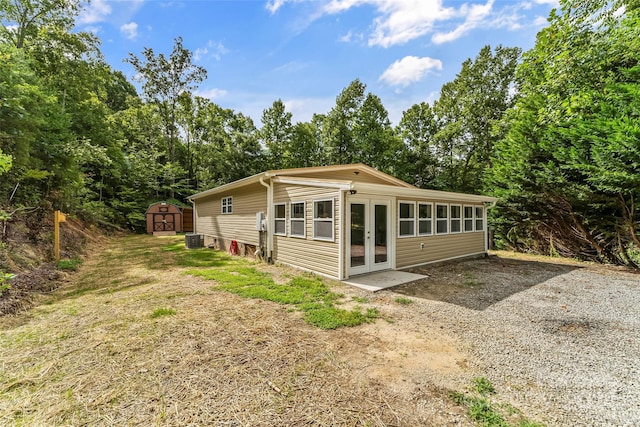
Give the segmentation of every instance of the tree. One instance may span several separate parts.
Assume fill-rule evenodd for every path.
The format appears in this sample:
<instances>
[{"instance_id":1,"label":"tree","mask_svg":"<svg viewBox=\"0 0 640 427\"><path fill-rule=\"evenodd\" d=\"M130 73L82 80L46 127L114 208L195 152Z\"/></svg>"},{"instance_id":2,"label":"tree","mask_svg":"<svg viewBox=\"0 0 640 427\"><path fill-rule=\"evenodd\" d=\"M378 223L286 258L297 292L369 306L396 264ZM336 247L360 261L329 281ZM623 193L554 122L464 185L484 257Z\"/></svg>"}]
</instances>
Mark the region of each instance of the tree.
<instances>
[{"instance_id":1,"label":"tree","mask_svg":"<svg viewBox=\"0 0 640 427\"><path fill-rule=\"evenodd\" d=\"M325 152L327 157L327 161L331 164L350 164L358 161L358 150L354 133L358 115L365 98L365 91L366 87L360 80L356 79L337 96L336 100L336 104L327 115L323 124L323 136Z\"/></svg>"},{"instance_id":2,"label":"tree","mask_svg":"<svg viewBox=\"0 0 640 427\"><path fill-rule=\"evenodd\" d=\"M435 137L439 130L438 122L434 112L428 103L423 102L414 105L404 112L397 130L407 148L406 157L401 161L405 166L405 174L402 178L418 187L427 188L433 185L436 181L441 169L441 165L438 155L438 149Z\"/></svg>"},{"instance_id":3,"label":"tree","mask_svg":"<svg viewBox=\"0 0 640 427\"><path fill-rule=\"evenodd\" d=\"M162 52L156 56L152 48L144 48L141 59L130 53L126 61L134 67L142 84L143 93L147 101L157 105L164 124L167 143L167 161L172 163L175 159L178 134L176 113L180 96L187 92L191 92L197 89L197 85L206 78L208 72L203 68L192 63L193 53L183 47L182 37L175 38L173 50L168 59Z\"/></svg>"},{"instance_id":4,"label":"tree","mask_svg":"<svg viewBox=\"0 0 640 427\"><path fill-rule=\"evenodd\" d=\"M436 188L453 191L478 192L484 188L484 173L490 167L495 142L502 139L504 130L498 126L505 112L512 107L514 99L512 95L516 67L520 54L520 49L498 46L493 53L490 46L484 46L474 60L469 59L464 62L461 70L453 81L447 83L442 87L439 99L434 104L433 110L438 122L438 131L434 138L436 151L435 155L441 162L440 172L429 185Z\"/></svg>"},{"instance_id":5,"label":"tree","mask_svg":"<svg viewBox=\"0 0 640 427\"><path fill-rule=\"evenodd\" d=\"M635 202L640 195L640 129L637 124L640 113L638 98L640 91L640 12L635 1L606 1L580 2L561 1L561 11L551 13L549 27L539 32L535 47L524 55L524 60L518 71L520 99L505 121L509 131L497 147L492 179L501 202L497 210L496 235L500 241L524 250L535 250L634 266L637 262L630 253L630 247L640 247L638 236L638 208Z\"/></svg>"},{"instance_id":6,"label":"tree","mask_svg":"<svg viewBox=\"0 0 640 427\"><path fill-rule=\"evenodd\" d=\"M0 150L0 176L11 168L12 162L12 156L3 154L1 148Z\"/></svg>"},{"instance_id":7,"label":"tree","mask_svg":"<svg viewBox=\"0 0 640 427\"><path fill-rule=\"evenodd\" d=\"M0 10L3 14L0 30L0 41L8 43L19 49L28 47L40 37L41 30L46 27L69 33L75 24L75 19L79 11L80 0L0 0Z\"/></svg>"},{"instance_id":8,"label":"tree","mask_svg":"<svg viewBox=\"0 0 640 427\"><path fill-rule=\"evenodd\" d=\"M292 113L285 111L285 104L278 98L269 109L264 109L261 120L263 125L260 131L260 135L263 141L267 150L267 164L269 169L281 169L285 164L283 156L289 151L289 147L291 143L293 129L291 121L292 119Z\"/></svg>"}]
</instances>

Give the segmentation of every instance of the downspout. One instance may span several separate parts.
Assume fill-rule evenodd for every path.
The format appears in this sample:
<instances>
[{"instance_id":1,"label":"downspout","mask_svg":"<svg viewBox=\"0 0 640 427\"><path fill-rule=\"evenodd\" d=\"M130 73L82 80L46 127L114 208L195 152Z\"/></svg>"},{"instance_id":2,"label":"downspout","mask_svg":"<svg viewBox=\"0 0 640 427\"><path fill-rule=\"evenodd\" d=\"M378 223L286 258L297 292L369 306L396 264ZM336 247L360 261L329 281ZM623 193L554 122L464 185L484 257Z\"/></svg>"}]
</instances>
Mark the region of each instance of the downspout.
<instances>
[{"instance_id":1,"label":"downspout","mask_svg":"<svg viewBox=\"0 0 640 427\"><path fill-rule=\"evenodd\" d=\"M489 255L488 254L489 246L489 236L490 230L489 232L488 215L488 211L496 206L497 202L498 201L493 201L489 206L485 205L484 214L484 218L483 220L486 228L486 232L484 233L485 245L485 256Z\"/></svg>"},{"instance_id":2,"label":"downspout","mask_svg":"<svg viewBox=\"0 0 640 427\"><path fill-rule=\"evenodd\" d=\"M271 179L268 184L264 182L264 177L269 177L269 173L265 173L259 180L260 184L261 184L267 188L267 217L266 238L267 242L266 243L266 254L263 255L267 262L272 262L273 241L273 236L272 229L274 226L272 219L273 219L272 211L273 209L273 191Z\"/></svg>"},{"instance_id":3,"label":"downspout","mask_svg":"<svg viewBox=\"0 0 640 427\"><path fill-rule=\"evenodd\" d=\"M197 219L196 211L195 200L191 198L187 198L188 201L191 202L192 206L192 214L193 228L193 232L191 233L197 234L197 224L196 217Z\"/></svg>"}]
</instances>

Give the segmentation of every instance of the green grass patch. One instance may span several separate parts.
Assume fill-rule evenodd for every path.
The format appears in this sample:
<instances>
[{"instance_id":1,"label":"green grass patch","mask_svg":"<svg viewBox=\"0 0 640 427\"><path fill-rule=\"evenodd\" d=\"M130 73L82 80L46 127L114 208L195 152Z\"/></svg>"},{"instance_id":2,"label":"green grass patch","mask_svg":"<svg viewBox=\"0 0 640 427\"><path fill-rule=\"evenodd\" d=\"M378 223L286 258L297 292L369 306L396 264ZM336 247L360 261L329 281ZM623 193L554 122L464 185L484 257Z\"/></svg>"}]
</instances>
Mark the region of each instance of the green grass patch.
<instances>
[{"instance_id":1,"label":"green grass patch","mask_svg":"<svg viewBox=\"0 0 640 427\"><path fill-rule=\"evenodd\" d=\"M176 310L171 308L159 308L155 310L154 310L152 314L151 313L151 318L156 318L164 316L169 316L174 315L176 314Z\"/></svg>"},{"instance_id":2,"label":"green grass patch","mask_svg":"<svg viewBox=\"0 0 640 427\"><path fill-rule=\"evenodd\" d=\"M66 259L60 260L56 263L56 267L61 270L67 270L76 271L82 263L83 262L81 259L75 258L73 259Z\"/></svg>"},{"instance_id":3,"label":"green grass patch","mask_svg":"<svg viewBox=\"0 0 640 427\"><path fill-rule=\"evenodd\" d=\"M353 295L352 300L359 303L369 303L369 299L365 297L360 297L354 296Z\"/></svg>"},{"instance_id":4,"label":"green grass patch","mask_svg":"<svg viewBox=\"0 0 640 427\"><path fill-rule=\"evenodd\" d=\"M274 302L285 305L293 305L295 309L303 312L305 321L310 324L325 329L333 329L350 326L355 326L373 321L379 317L377 310L367 310L363 313L360 309L346 310L335 307L342 295L331 292L323 279L312 275L306 275L293 277L285 284L275 283L270 274L257 270L249 261L239 258L233 258L224 253L208 250L206 260L200 256L198 251L190 250L184 253L176 252L177 258L181 264L202 267L207 263L215 269L192 269L185 273L215 281L219 284L215 289L223 290L247 298L255 298Z\"/></svg>"},{"instance_id":5,"label":"green grass patch","mask_svg":"<svg viewBox=\"0 0 640 427\"><path fill-rule=\"evenodd\" d=\"M406 297L397 297L395 300L396 303L403 305L408 305L414 303L414 300L411 299Z\"/></svg>"},{"instance_id":6,"label":"green grass patch","mask_svg":"<svg viewBox=\"0 0 640 427\"><path fill-rule=\"evenodd\" d=\"M544 427L543 425L533 422L522 416L518 410L510 405L500 405L492 402L487 395L495 395L496 391L490 381L485 378L480 377L473 380L473 385L471 388L471 393L466 393L454 391L449 394L450 399L460 406L466 407L469 417L479 425L483 427Z\"/></svg>"}]
</instances>

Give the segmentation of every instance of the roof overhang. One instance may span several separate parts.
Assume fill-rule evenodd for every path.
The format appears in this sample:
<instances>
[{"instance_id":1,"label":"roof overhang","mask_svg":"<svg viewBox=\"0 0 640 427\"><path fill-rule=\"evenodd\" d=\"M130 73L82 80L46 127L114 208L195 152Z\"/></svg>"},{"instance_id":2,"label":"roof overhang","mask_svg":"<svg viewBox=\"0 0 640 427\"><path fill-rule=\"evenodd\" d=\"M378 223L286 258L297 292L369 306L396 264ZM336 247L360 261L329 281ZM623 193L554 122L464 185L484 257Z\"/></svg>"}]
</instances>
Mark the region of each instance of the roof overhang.
<instances>
[{"instance_id":1,"label":"roof overhang","mask_svg":"<svg viewBox=\"0 0 640 427\"><path fill-rule=\"evenodd\" d=\"M462 202L483 203L495 203L498 199L494 197L471 194L448 192L436 190L422 189L416 187L410 188L405 188L391 187L386 185L359 183L353 183L352 189L359 193L371 194L390 195L399 197L416 198L421 198L435 200Z\"/></svg>"}]
</instances>

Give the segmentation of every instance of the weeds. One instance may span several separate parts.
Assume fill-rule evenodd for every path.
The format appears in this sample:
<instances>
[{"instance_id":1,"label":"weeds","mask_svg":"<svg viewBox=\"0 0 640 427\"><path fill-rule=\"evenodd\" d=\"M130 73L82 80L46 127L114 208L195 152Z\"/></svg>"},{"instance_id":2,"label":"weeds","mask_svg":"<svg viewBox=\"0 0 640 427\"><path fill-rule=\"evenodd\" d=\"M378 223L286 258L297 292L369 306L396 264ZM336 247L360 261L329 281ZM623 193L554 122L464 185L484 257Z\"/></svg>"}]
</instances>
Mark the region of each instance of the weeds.
<instances>
[{"instance_id":1,"label":"weeds","mask_svg":"<svg viewBox=\"0 0 640 427\"><path fill-rule=\"evenodd\" d=\"M165 316L175 315L176 313L175 309L169 308L158 308L151 314L151 318L156 318L160 317Z\"/></svg>"},{"instance_id":2,"label":"weeds","mask_svg":"<svg viewBox=\"0 0 640 427\"><path fill-rule=\"evenodd\" d=\"M473 380L472 394L454 391L449 394L450 399L458 405L467 407L469 417L483 427L509 427L513 426L522 427L543 427L543 425L531 421L521 416L519 411L511 405L506 406L507 410L505 415L504 407L494 404L489 400L488 395L495 395L496 391L492 383L485 378L480 377ZM514 418L515 425L508 422L507 418Z\"/></svg>"},{"instance_id":3,"label":"weeds","mask_svg":"<svg viewBox=\"0 0 640 427\"><path fill-rule=\"evenodd\" d=\"M15 276L14 274L6 273L0 271L0 295L11 288L11 284L10 282Z\"/></svg>"},{"instance_id":4,"label":"weeds","mask_svg":"<svg viewBox=\"0 0 640 427\"><path fill-rule=\"evenodd\" d=\"M396 303L403 305L408 305L414 303L414 300L411 299L406 297L397 297L395 300Z\"/></svg>"},{"instance_id":5,"label":"weeds","mask_svg":"<svg viewBox=\"0 0 640 427\"><path fill-rule=\"evenodd\" d=\"M226 254L206 249L202 252L193 250L181 252L181 248L173 245L167 250L174 251L177 262L181 265L202 267L206 266L217 267L213 269L192 269L185 273L215 281L219 284L215 289L223 290L247 298L255 298L293 306L298 310L303 312L305 321L310 324L325 329L334 329L342 327L353 326L371 322L380 316L376 309L368 309L364 313L358 309L348 311L334 306L342 296L330 291L324 280L316 276L308 275L293 277L285 284L276 283L269 274L258 270L247 260L230 257Z\"/></svg>"},{"instance_id":6,"label":"weeds","mask_svg":"<svg viewBox=\"0 0 640 427\"><path fill-rule=\"evenodd\" d=\"M60 260L57 262L56 267L61 270L67 270L76 271L82 263L83 262L81 259L77 258L72 258L74 259Z\"/></svg>"}]
</instances>

